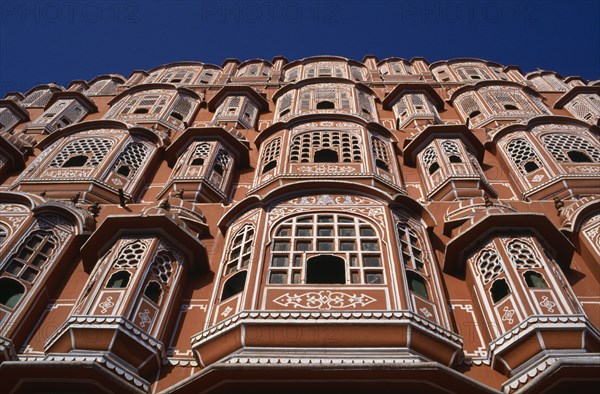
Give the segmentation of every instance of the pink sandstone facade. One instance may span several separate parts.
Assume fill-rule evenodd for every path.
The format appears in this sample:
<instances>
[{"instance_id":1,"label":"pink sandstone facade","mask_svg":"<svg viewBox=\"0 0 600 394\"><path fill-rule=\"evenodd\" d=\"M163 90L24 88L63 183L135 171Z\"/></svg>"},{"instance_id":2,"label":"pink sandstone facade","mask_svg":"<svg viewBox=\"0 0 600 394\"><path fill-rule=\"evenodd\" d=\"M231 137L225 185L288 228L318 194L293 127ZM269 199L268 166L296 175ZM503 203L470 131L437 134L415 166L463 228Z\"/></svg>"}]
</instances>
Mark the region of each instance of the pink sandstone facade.
<instances>
[{"instance_id":1,"label":"pink sandstone facade","mask_svg":"<svg viewBox=\"0 0 600 394\"><path fill-rule=\"evenodd\" d=\"M332 55L295 60L226 60L221 67L197 62L174 63L125 76L105 74L90 81L73 81L67 88L53 84L37 86L25 93L9 93L0 103L0 376L5 391L13 393L135 393L326 392L528 393L595 392L600 376L600 83L540 70L524 75L519 68L477 59L458 59L431 63L421 58L410 59L366 57L360 62Z\"/></svg>"}]
</instances>

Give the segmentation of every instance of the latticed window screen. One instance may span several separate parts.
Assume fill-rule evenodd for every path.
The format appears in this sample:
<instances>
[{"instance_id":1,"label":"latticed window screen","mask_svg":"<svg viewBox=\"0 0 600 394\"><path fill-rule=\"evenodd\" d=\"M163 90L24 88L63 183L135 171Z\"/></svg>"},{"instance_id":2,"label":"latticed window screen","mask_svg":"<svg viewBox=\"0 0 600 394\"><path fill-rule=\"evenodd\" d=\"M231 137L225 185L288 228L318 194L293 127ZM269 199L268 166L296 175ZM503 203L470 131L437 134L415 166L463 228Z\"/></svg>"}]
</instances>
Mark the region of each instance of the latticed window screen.
<instances>
[{"instance_id":1,"label":"latticed window screen","mask_svg":"<svg viewBox=\"0 0 600 394\"><path fill-rule=\"evenodd\" d=\"M507 246L507 251L510 257L511 261L518 269L541 268L542 266L540 261L536 254L533 250L531 246L527 243L520 240L512 240Z\"/></svg>"},{"instance_id":2,"label":"latticed window screen","mask_svg":"<svg viewBox=\"0 0 600 394\"><path fill-rule=\"evenodd\" d=\"M196 166L205 165L213 144L205 142L201 142L196 145L192 154L189 161L189 165Z\"/></svg>"},{"instance_id":3,"label":"latticed window screen","mask_svg":"<svg viewBox=\"0 0 600 394\"><path fill-rule=\"evenodd\" d=\"M335 131L318 131L312 132L304 133L293 138L290 158L290 162L300 162L305 163L314 162L314 156L316 152L325 149L334 150L338 155L339 161L348 163L353 162L362 162L362 157L360 145L362 139L357 135L349 132Z\"/></svg>"},{"instance_id":4,"label":"latticed window screen","mask_svg":"<svg viewBox=\"0 0 600 394\"><path fill-rule=\"evenodd\" d=\"M198 73L196 71L184 69L174 70L166 73L161 77L160 82L163 83L167 83L189 85Z\"/></svg>"},{"instance_id":5,"label":"latticed window screen","mask_svg":"<svg viewBox=\"0 0 600 394\"><path fill-rule=\"evenodd\" d=\"M44 107L50 100L52 96L52 90L43 89L42 90L38 90L29 94L26 98L21 101L21 104L26 107L34 107L32 106L40 107Z\"/></svg>"},{"instance_id":6,"label":"latticed window screen","mask_svg":"<svg viewBox=\"0 0 600 394\"><path fill-rule=\"evenodd\" d=\"M210 176L211 183L215 185L220 187L223 182L231 164L231 158L229 154L225 150L219 149L215 158L215 159Z\"/></svg>"},{"instance_id":7,"label":"latticed window screen","mask_svg":"<svg viewBox=\"0 0 600 394\"><path fill-rule=\"evenodd\" d=\"M258 113L258 110L255 104L248 100L246 100L246 104L245 104L242 116L242 119L249 125L247 126L253 127Z\"/></svg>"},{"instance_id":8,"label":"latticed window screen","mask_svg":"<svg viewBox=\"0 0 600 394\"><path fill-rule=\"evenodd\" d=\"M397 229L400 243L402 261L407 267L421 272L425 272L424 256L423 249L421 242L415 231L406 223L398 223Z\"/></svg>"},{"instance_id":9,"label":"latticed window screen","mask_svg":"<svg viewBox=\"0 0 600 394\"><path fill-rule=\"evenodd\" d=\"M0 225L0 245L5 241L8 236L8 232L6 228L5 227Z\"/></svg>"},{"instance_id":10,"label":"latticed window screen","mask_svg":"<svg viewBox=\"0 0 600 394\"><path fill-rule=\"evenodd\" d=\"M137 240L126 245L122 248L118 255L113 264L113 268L118 269L137 269L147 248L147 246L141 241Z\"/></svg>"},{"instance_id":11,"label":"latticed window screen","mask_svg":"<svg viewBox=\"0 0 600 394\"><path fill-rule=\"evenodd\" d=\"M110 95L114 95L117 91L118 83L114 81L109 79L110 80L100 80L95 82L89 89L85 91L85 94L89 96Z\"/></svg>"},{"instance_id":12,"label":"latticed window screen","mask_svg":"<svg viewBox=\"0 0 600 394\"><path fill-rule=\"evenodd\" d=\"M475 117L477 113L483 113L482 109L477 99L472 95L463 95L457 99L457 104L462 110L466 117Z\"/></svg>"},{"instance_id":13,"label":"latticed window screen","mask_svg":"<svg viewBox=\"0 0 600 394\"><path fill-rule=\"evenodd\" d=\"M371 96L363 92L359 91L358 94L359 104L363 113L364 114L368 115L369 118L373 118L374 109L373 100Z\"/></svg>"},{"instance_id":14,"label":"latticed window screen","mask_svg":"<svg viewBox=\"0 0 600 394\"><path fill-rule=\"evenodd\" d=\"M491 281L504 271L501 260L498 254L495 250L491 249L484 249L480 254L477 260L477 266L485 284L489 283Z\"/></svg>"},{"instance_id":15,"label":"latticed window screen","mask_svg":"<svg viewBox=\"0 0 600 394\"><path fill-rule=\"evenodd\" d=\"M29 283L33 283L44 266L50 259L57 244L50 232L44 231L35 231L23 240L17 251L11 258L6 266L5 272L13 276L21 279Z\"/></svg>"},{"instance_id":16,"label":"latticed window screen","mask_svg":"<svg viewBox=\"0 0 600 394\"><path fill-rule=\"evenodd\" d=\"M156 278L160 280L163 284L168 284L174 270L173 265L173 257L170 252L162 251L156 254L156 256L151 266L150 273Z\"/></svg>"},{"instance_id":17,"label":"latticed window screen","mask_svg":"<svg viewBox=\"0 0 600 394\"><path fill-rule=\"evenodd\" d=\"M572 160L569 154L571 152L578 152L585 153L594 162L600 162L600 149L596 146L592 145L589 140L578 135L565 133L555 133L551 134L547 134L542 137L542 140L548 150L558 162L571 162Z\"/></svg>"},{"instance_id":18,"label":"latticed window screen","mask_svg":"<svg viewBox=\"0 0 600 394\"><path fill-rule=\"evenodd\" d=\"M5 131L9 129L18 123L18 118L7 108L0 108L0 131Z\"/></svg>"},{"instance_id":19,"label":"latticed window screen","mask_svg":"<svg viewBox=\"0 0 600 394\"><path fill-rule=\"evenodd\" d=\"M281 153L281 138L279 137L269 142L265 147L262 154L261 162L263 166L263 173L264 173L276 167L279 158Z\"/></svg>"},{"instance_id":20,"label":"latticed window screen","mask_svg":"<svg viewBox=\"0 0 600 394\"><path fill-rule=\"evenodd\" d=\"M541 161L529 143L529 142L521 138L513 140L507 144L506 148L511 159L518 168L521 173L525 175L541 167Z\"/></svg>"},{"instance_id":21,"label":"latticed window screen","mask_svg":"<svg viewBox=\"0 0 600 394\"><path fill-rule=\"evenodd\" d=\"M169 95L151 94L147 94L142 96L130 98L120 113L124 115L129 114L139 114L148 113L157 114L161 112L169 99Z\"/></svg>"},{"instance_id":22,"label":"latticed window screen","mask_svg":"<svg viewBox=\"0 0 600 394\"><path fill-rule=\"evenodd\" d=\"M293 92L290 92L285 94L278 100L279 110L278 114L281 116L285 115L288 112L284 112L290 110L292 105Z\"/></svg>"},{"instance_id":23,"label":"latticed window screen","mask_svg":"<svg viewBox=\"0 0 600 394\"><path fill-rule=\"evenodd\" d=\"M80 156L85 156L89 159L81 166L86 167L95 167L105 158L113 146L113 141L111 140L98 138L90 138L86 139L80 139L73 141L68 144L63 149L54 159L49 165L49 167L56 168L62 167L71 157Z\"/></svg>"},{"instance_id":24,"label":"latticed window screen","mask_svg":"<svg viewBox=\"0 0 600 394\"><path fill-rule=\"evenodd\" d=\"M385 143L381 140L379 138L373 137L372 142L373 156L375 160L377 166L388 171L390 170L391 164L387 147Z\"/></svg>"},{"instance_id":25,"label":"latticed window screen","mask_svg":"<svg viewBox=\"0 0 600 394\"><path fill-rule=\"evenodd\" d=\"M128 144L115 163L113 170L118 172L130 178L132 178L141 166L147 155L149 150L147 146L140 142L133 142ZM121 170L124 166L128 168L128 171Z\"/></svg>"},{"instance_id":26,"label":"latticed window screen","mask_svg":"<svg viewBox=\"0 0 600 394\"><path fill-rule=\"evenodd\" d=\"M285 81L288 82L294 82L298 78L299 72L299 67L295 67L291 69L286 71Z\"/></svg>"},{"instance_id":27,"label":"latticed window screen","mask_svg":"<svg viewBox=\"0 0 600 394\"><path fill-rule=\"evenodd\" d=\"M460 156L461 152L459 147L457 143L453 141L449 140L443 140L441 144L443 150L446 155L456 155Z\"/></svg>"},{"instance_id":28,"label":"latticed window screen","mask_svg":"<svg viewBox=\"0 0 600 394\"><path fill-rule=\"evenodd\" d=\"M311 214L296 217L286 220L275 229L271 252L269 283L274 284L301 284L306 278L306 270L307 262L310 258L325 255L331 255L342 258L345 263L346 271L344 283L361 284L384 284L381 250L379 240L375 229L370 224L359 218L341 214Z\"/></svg>"},{"instance_id":29,"label":"latticed window screen","mask_svg":"<svg viewBox=\"0 0 600 394\"><path fill-rule=\"evenodd\" d=\"M179 96L176 99L171 111L171 116L175 117L180 120L185 120L190 114L194 105L194 100L190 97Z\"/></svg>"},{"instance_id":30,"label":"latticed window screen","mask_svg":"<svg viewBox=\"0 0 600 394\"><path fill-rule=\"evenodd\" d=\"M247 224L237 232L230 246L230 250L225 267L224 275L228 275L237 271L249 265L251 260L252 250L255 231L253 225Z\"/></svg>"},{"instance_id":31,"label":"latticed window screen","mask_svg":"<svg viewBox=\"0 0 600 394\"><path fill-rule=\"evenodd\" d=\"M350 68L351 72L351 75L354 80L361 81L365 79L363 70L360 68L355 66L351 66Z\"/></svg>"},{"instance_id":32,"label":"latticed window screen","mask_svg":"<svg viewBox=\"0 0 600 394\"><path fill-rule=\"evenodd\" d=\"M430 174L436 171L439 167L437 154L435 148L431 147L424 151L421 157L424 167L428 170Z\"/></svg>"},{"instance_id":33,"label":"latticed window screen","mask_svg":"<svg viewBox=\"0 0 600 394\"><path fill-rule=\"evenodd\" d=\"M484 80L493 79L489 73L484 67L470 66L464 67L455 67L455 69L462 81L477 80Z\"/></svg>"}]
</instances>

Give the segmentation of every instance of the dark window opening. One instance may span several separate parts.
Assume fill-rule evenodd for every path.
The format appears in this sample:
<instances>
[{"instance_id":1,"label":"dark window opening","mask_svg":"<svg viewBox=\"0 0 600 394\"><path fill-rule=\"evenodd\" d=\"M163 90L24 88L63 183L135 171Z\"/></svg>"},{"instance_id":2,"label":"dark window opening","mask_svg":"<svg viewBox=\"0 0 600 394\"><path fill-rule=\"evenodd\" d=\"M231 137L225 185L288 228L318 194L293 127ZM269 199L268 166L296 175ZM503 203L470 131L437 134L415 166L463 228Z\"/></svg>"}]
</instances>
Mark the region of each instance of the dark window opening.
<instances>
[{"instance_id":1,"label":"dark window opening","mask_svg":"<svg viewBox=\"0 0 600 394\"><path fill-rule=\"evenodd\" d=\"M473 79L477 80L481 79L481 77L477 75L471 75L470 78Z\"/></svg>"},{"instance_id":2,"label":"dark window opening","mask_svg":"<svg viewBox=\"0 0 600 394\"><path fill-rule=\"evenodd\" d=\"M0 304L12 309L16 306L24 294L25 290L24 286L15 280L8 278L2 278L0 281Z\"/></svg>"},{"instance_id":3,"label":"dark window opening","mask_svg":"<svg viewBox=\"0 0 600 394\"><path fill-rule=\"evenodd\" d=\"M144 290L144 295L154 302L155 304L159 304L160 296L161 298L162 290L160 284L154 281L151 281L146 287L145 292Z\"/></svg>"},{"instance_id":4,"label":"dark window opening","mask_svg":"<svg viewBox=\"0 0 600 394\"><path fill-rule=\"evenodd\" d=\"M425 279L419 275L411 271L407 271L407 276L408 284L410 291L424 298L428 299L427 284Z\"/></svg>"},{"instance_id":5,"label":"dark window opening","mask_svg":"<svg viewBox=\"0 0 600 394\"><path fill-rule=\"evenodd\" d=\"M376 159L375 163L377 167L382 169L386 171L389 171L389 167L385 162L380 159Z\"/></svg>"},{"instance_id":6,"label":"dark window opening","mask_svg":"<svg viewBox=\"0 0 600 394\"><path fill-rule=\"evenodd\" d=\"M149 109L147 108L138 108L132 113L139 114L145 114L149 112Z\"/></svg>"},{"instance_id":7,"label":"dark window opening","mask_svg":"<svg viewBox=\"0 0 600 394\"><path fill-rule=\"evenodd\" d=\"M534 271L528 271L523 274L525 278L528 287L533 288L547 288L548 286L542 275Z\"/></svg>"},{"instance_id":8,"label":"dark window opening","mask_svg":"<svg viewBox=\"0 0 600 394\"><path fill-rule=\"evenodd\" d=\"M368 109L363 108L362 111L364 113L369 115L371 114L370 111L366 110Z\"/></svg>"},{"instance_id":9,"label":"dark window opening","mask_svg":"<svg viewBox=\"0 0 600 394\"><path fill-rule=\"evenodd\" d=\"M527 173L530 173L540 168L539 167L536 162L530 161L526 163L525 162L524 168Z\"/></svg>"},{"instance_id":10,"label":"dark window opening","mask_svg":"<svg viewBox=\"0 0 600 394\"><path fill-rule=\"evenodd\" d=\"M0 130L3 129L4 129L5 125L1 123L0 124Z\"/></svg>"},{"instance_id":11,"label":"dark window opening","mask_svg":"<svg viewBox=\"0 0 600 394\"><path fill-rule=\"evenodd\" d=\"M191 161L190 165L197 166L205 165L204 164L204 158L195 158Z\"/></svg>"},{"instance_id":12,"label":"dark window opening","mask_svg":"<svg viewBox=\"0 0 600 394\"><path fill-rule=\"evenodd\" d=\"M61 121L64 125L68 125L72 123L71 122L68 118L63 116L60 120L61 120Z\"/></svg>"},{"instance_id":13,"label":"dark window opening","mask_svg":"<svg viewBox=\"0 0 600 394\"><path fill-rule=\"evenodd\" d=\"M80 155L76 155L78 156L74 156L70 157L67 161L66 160L62 166L63 167L80 167L84 166L89 158L87 157L89 156Z\"/></svg>"},{"instance_id":14,"label":"dark window opening","mask_svg":"<svg viewBox=\"0 0 600 394\"><path fill-rule=\"evenodd\" d=\"M505 279L500 279L495 281L492 285L490 290L493 302L496 303L504 298L509 294L510 294L510 289Z\"/></svg>"},{"instance_id":15,"label":"dark window opening","mask_svg":"<svg viewBox=\"0 0 600 394\"><path fill-rule=\"evenodd\" d=\"M179 78L174 78L176 79L172 79L171 82L172 83L177 83L181 82L181 79Z\"/></svg>"},{"instance_id":16,"label":"dark window opening","mask_svg":"<svg viewBox=\"0 0 600 394\"><path fill-rule=\"evenodd\" d=\"M224 171L224 168L219 164L215 164L213 168L214 171L220 175L223 175Z\"/></svg>"},{"instance_id":17,"label":"dark window opening","mask_svg":"<svg viewBox=\"0 0 600 394\"><path fill-rule=\"evenodd\" d=\"M271 170L272 169L276 168L277 164L277 161L275 160L273 160L269 162L263 167L262 174L263 174Z\"/></svg>"},{"instance_id":18,"label":"dark window opening","mask_svg":"<svg viewBox=\"0 0 600 394\"><path fill-rule=\"evenodd\" d=\"M328 255L323 255L310 258L307 262L306 267L306 284L346 284L346 274L345 261L340 257Z\"/></svg>"},{"instance_id":19,"label":"dark window opening","mask_svg":"<svg viewBox=\"0 0 600 394\"><path fill-rule=\"evenodd\" d=\"M469 114L469 118L472 119L481 114L481 112L479 111L474 111Z\"/></svg>"},{"instance_id":20,"label":"dark window opening","mask_svg":"<svg viewBox=\"0 0 600 394\"><path fill-rule=\"evenodd\" d=\"M432 174L436 172L440 167L438 163L436 162L434 162L429 168L429 173Z\"/></svg>"},{"instance_id":21,"label":"dark window opening","mask_svg":"<svg viewBox=\"0 0 600 394\"><path fill-rule=\"evenodd\" d=\"M121 271L114 273L110 278L106 286L108 288L123 288L127 287L131 275L129 272L125 271Z\"/></svg>"},{"instance_id":22,"label":"dark window opening","mask_svg":"<svg viewBox=\"0 0 600 394\"><path fill-rule=\"evenodd\" d=\"M290 114L290 109L286 109L282 111L281 111L279 115L280 117L288 114L289 112Z\"/></svg>"},{"instance_id":23,"label":"dark window opening","mask_svg":"<svg viewBox=\"0 0 600 394\"><path fill-rule=\"evenodd\" d=\"M462 163L462 161L460 157L455 155L451 155L450 157L449 155L449 161L452 163Z\"/></svg>"},{"instance_id":24,"label":"dark window opening","mask_svg":"<svg viewBox=\"0 0 600 394\"><path fill-rule=\"evenodd\" d=\"M121 175L125 177L128 177L131 171L130 167L125 165L123 165L119 167L116 172Z\"/></svg>"},{"instance_id":25,"label":"dark window opening","mask_svg":"<svg viewBox=\"0 0 600 394\"><path fill-rule=\"evenodd\" d=\"M336 151L328 149L323 149L316 152L315 151L314 158L314 162L317 163L335 163L339 162L338 154Z\"/></svg>"},{"instance_id":26,"label":"dark window opening","mask_svg":"<svg viewBox=\"0 0 600 394\"><path fill-rule=\"evenodd\" d=\"M322 101L318 103L317 102L316 109L335 109L335 106L333 102L329 101Z\"/></svg>"},{"instance_id":27,"label":"dark window opening","mask_svg":"<svg viewBox=\"0 0 600 394\"><path fill-rule=\"evenodd\" d=\"M227 299L243 291L245 286L247 271L244 270L237 273L227 280L224 285L222 293L221 300Z\"/></svg>"},{"instance_id":28,"label":"dark window opening","mask_svg":"<svg viewBox=\"0 0 600 394\"><path fill-rule=\"evenodd\" d=\"M179 113L174 111L174 112L171 113L170 116L181 121L183 121L183 115Z\"/></svg>"},{"instance_id":29,"label":"dark window opening","mask_svg":"<svg viewBox=\"0 0 600 394\"><path fill-rule=\"evenodd\" d=\"M505 104L504 107L506 110L518 110L520 109L516 106L511 104Z\"/></svg>"},{"instance_id":30,"label":"dark window opening","mask_svg":"<svg viewBox=\"0 0 600 394\"><path fill-rule=\"evenodd\" d=\"M566 153L572 162L582 163L587 162L585 163L593 162L592 158L587 155L586 153L579 151L570 151Z\"/></svg>"}]
</instances>

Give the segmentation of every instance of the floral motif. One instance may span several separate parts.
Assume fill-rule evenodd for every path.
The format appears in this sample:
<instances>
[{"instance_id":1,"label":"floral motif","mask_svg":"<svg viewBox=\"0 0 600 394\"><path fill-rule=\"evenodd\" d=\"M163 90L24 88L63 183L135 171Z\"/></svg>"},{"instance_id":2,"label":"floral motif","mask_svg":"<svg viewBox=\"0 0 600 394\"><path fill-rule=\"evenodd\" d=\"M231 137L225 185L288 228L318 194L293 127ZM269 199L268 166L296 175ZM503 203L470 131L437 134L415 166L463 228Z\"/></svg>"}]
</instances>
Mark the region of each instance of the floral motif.
<instances>
[{"instance_id":1,"label":"floral motif","mask_svg":"<svg viewBox=\"0 0 600 394\"><path fill-rule=\"evenodd\" d=\"M325 165L310 165L308 166L299 166L298 169L299 172L312 173L322 174L325 173L344 173L357 171L354 167L350 166Z\"/></svg>"},{"instance_id":2,"label":"floral motif","mask_svg":"<svg viewBox=\"0 0 600 394\"><path fill-rule=\"evenodd\" d=\"M272 301L286 307L293 306L294 308L311 309L320 309L324 310L350 308L355 308L358 306L365 306L376 301L376 299L365 294L348 294L343 292L325 291L311 292L298 294L298 293L292 295L288 293L281 295Z\"/></svg>"},{"instance_id":3,"label":"floral motif","mask_svg":"<svg viewBox=\"0 0 600 394\"><path fill-rule=\"evenodd\" d=\"M138 316L140 319L140 324L139 322L140 327L145 328L146 324L151 323L152 320L150 318L150 311L146 308L144 311L139 313Z\"/></svg>"},{"instance_id":4,"label":"floral motif","mask_svg":"<svg viewBox=\"0 0 600 394\"><path fill-rule=\"evenodd\" d=\"M506 305L503 309L504 315L503 313L502 320L502 321L506 321L510 324L512 324L514 321L513 317L515 312L515 311L511 309L507 306Z\"/></svg>"},{"instance_id":5,"label":"floral motif","mask_svg":"<svg viewBox=\"0 0 600 394\"><path fill-rule=\"evenodd\" d=\"M99 304L99 306L101 309L101 313L105 313L109 310L108 309L115 305L112 301L113 297L112 296L108 296L106 299L106 300Z\"/></svg>"},{"instance_id":6,"label":"floral motif","mask_svg":"<svg viewBox=\"0 0 600 394\"><path fill-rule=\"evenodd\" d=\"M542 307L547 308L545 309L549 312L554 312L554 309L553 309L556 304L552 301L549 300L547 296L543 296L542 299L539 304Z\"/></svg>"}]
</instances>

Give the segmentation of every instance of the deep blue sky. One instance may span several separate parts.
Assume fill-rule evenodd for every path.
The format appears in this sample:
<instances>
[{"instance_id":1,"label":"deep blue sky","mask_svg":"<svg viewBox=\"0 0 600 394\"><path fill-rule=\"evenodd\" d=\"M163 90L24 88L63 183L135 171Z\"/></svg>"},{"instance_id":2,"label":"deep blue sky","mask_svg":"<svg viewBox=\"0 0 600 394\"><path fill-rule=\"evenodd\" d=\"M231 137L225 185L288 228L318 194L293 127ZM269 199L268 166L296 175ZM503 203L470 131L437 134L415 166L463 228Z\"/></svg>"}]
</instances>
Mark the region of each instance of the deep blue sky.
<instances>
[{"instance_id":1,"label":"deep blue sky","mask_svg":"<svg viewBox=\"0 0 600 394\"><path fill-rule=\"evenodd\" d=\"M508 65L517 64L525 73L539 68L556 71L564 76L577 75L593 80L600 78L600 1L450 1L438 1L279 0L218 1L214 0L179 1L153 0L148 1L0 0L0 95L16 90L25 92L34 85L54 81L65 86L73 79L89 79L104 73L120 73L128 77L133 70L150 68L173 61L194 60L221 65L224 59L233 57L242 60L259 57L271 60L273 56L284 55L290 60L318 54L333 54L360 60L368 53L381 58L396 56L408 59L418 56L434 61L459 57L477 57Z\"/></svg>"}]
</instances>

